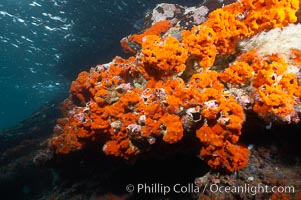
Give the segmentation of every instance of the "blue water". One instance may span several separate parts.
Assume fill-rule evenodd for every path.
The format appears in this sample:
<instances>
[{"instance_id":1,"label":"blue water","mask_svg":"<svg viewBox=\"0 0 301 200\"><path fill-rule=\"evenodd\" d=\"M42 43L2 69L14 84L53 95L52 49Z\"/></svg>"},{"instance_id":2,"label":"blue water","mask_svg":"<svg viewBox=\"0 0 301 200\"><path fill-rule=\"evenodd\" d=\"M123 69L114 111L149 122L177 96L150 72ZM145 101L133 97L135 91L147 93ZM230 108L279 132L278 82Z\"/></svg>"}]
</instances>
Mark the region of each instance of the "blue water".
<instances>
[{"instance_id":1,"label":"blue water","mask_svg":"<svg viewBox=\"0 0 301 200\"><path fill-rule=\"evenodd\" d=\"M64 92L68 86L69 82L57 71L56 66L59 62L62 55L60 48L72 31L74 24L72 20L67 18L66 14L63 10L66 5L66 1L53 1L49 0L45 1L11 0L2 0L0 4L0 20L1 24L0 37L0 67L1 71L0 76L0 95L1 99L0 104L1 109L0 118L0 127L2 128L11 126L26 118L40 106L58 94Z\"/></svg>"},{"instance_id":2,"label":"blue water","mask_svg":"<svg viewBox=\"0 0 301 200\"><path fill-rule=\"evenodd\" d=\"M121 38L131 33L138 32L137 27L146 11L152 8L161 1L133 0L0 0L0 99L0 129L11 127L28 117L46 102L56 98L62 99L67 96L70 83L80 71L86 70L98 63L108 62L116 55L123 55L119 43ZM174 3L178 1L168 1Z\"/></svg>"}]
</instances>

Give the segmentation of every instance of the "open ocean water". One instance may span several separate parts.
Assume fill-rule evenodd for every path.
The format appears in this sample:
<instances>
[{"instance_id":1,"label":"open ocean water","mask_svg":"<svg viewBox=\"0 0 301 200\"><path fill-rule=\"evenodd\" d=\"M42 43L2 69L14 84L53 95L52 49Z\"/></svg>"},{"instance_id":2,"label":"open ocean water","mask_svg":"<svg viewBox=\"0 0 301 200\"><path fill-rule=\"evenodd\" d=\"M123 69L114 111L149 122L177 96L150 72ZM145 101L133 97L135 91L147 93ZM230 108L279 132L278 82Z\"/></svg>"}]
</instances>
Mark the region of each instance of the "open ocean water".
<instances>
[{"instance_id":1,"label":"open ocean water","mask_svg":"<svg viewBox=\"0 0 301 200\"><path fill-rule=\"evenodd\" d=\"M69 83L56 68L62 55L61 49L64 42L68 42L67 34L71 34L74 23L72 20L67 18L67 14L63 11L66 5L66 1L52 1L2 0L0 3L0 21L1 25L0 36L0 67L1 71L0 76L0 94L1 98L0 105L1 109L0 118L0 127L3 128L11 126L17 123L28 116L40 106L58 94L65 91Z\"/></svg>"},{"instance_id":2,"label":"open ocean water","mask_svg":"<svg viewBox=\"0 0 301 200\"><path fill-rule=\"evenodd\" d=\"M99 63L109 62L116 55L123 55L119 42L121 38L131 33L135 33L141 28L143 15L161 1L125 0L20 0L0 0L0 7L0 98L0 129L8 128L25 119L46 102L54 98L64 99L68 94L69 85L80 71L86 70ZM194 1L187 1L186 5ZM173 4L177 1L168 1Z\"/></svg>"}]
</instances>

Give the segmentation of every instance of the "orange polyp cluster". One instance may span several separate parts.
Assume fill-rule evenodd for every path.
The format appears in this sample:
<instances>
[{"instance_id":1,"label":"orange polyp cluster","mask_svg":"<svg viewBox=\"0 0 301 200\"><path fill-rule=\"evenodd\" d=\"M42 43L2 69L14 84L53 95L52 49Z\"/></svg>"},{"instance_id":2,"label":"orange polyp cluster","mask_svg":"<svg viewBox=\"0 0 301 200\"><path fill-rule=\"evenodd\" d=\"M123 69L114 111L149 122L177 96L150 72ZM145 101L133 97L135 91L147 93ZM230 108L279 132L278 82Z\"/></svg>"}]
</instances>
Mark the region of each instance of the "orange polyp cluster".
<instances>
[{"instance_id":1,"label":"orange polyp cluster","mask_svg":"<svg viewBox=\"0 0 301 200\"><path fill-rule=\"evenodd\" d=\"M185 30L182 33L182 41L184 44L186 49L188 49L189 56L198 58L200 60L199 65L205 68L208 67L212 66L215 60L217 52L216 47L214 43L217 36L216 35L212 28L200 25L193 28L191 31Z\"/></svg>"},{"instance_id":2,"label":"orange polyp cluster","mask_svg":"<svg viewBox=\"0 0 301 200\"><path fill-rule=\"evenodd\" d=\"M184 71L186 67L185 62L187 58L187 50L181 46L180 42L176 39L172 37L167 37L167 39L162 42L161 38L155 35L151 35L146 37L145 36L145 40L142 45L142 53L141 58L142 65L144 69L148 75L153 77L160 78L160 80L162 76L169 76L180 73Z\"/></svg>"},{"instance_id":3,"label":"orange polyp cluster","mask_svg":"<svg viewBox=\"0 0 301 200\"><path fill-rule=\"evenodd\" d=\"M123 48L125 52L130 52L135 53L136 51L132 48L129 46L129 42L133 42L140 45L143 43L143 39L145 36L152 35L160 36L166 32L171 28L171 24L169 20L161 20L163 21L159 21L152 26L141 34L134 34L129 36L129 37L122 40L121 41L121 45Z\"/></svg>"},{"instance_id":4,"label":"orange polyp cluster","mask_svg":"<svg viewBox=\"0 0 301 200\"><path fill-rule=\"evenodd\" d=\"M232 64L224 71L224 72L220 74L219 78L225 83L229 83L232 85L237 85L241 86L247 84L250 79L252 78L253 74L253 68L246 63L244 62L236 62Z\"/></svg>"},{"instance_id":5,"label":"orange polyp cluster","mask_svg":"<svg viewBox=\"0 0 301 200\"><path fill-rule=\"evenodd\" d=\"M287 63L285 63L284 59L282 59L276 55L268 56L268 60L264 60L260 62L256 63L252 63L254 64L252 65L255 70L255 72L253 84L254 87L258 87L264 84L272 85L272 84L276 83L278 77L282 75L287 69Z\"/></svg>"},{"instance_id":6,"label":"orange polyp cluster","mask_svg":"<svg viewBox=\"0 0 301 200\"><path fill-rule=\"evenodd\" d=\"M296 21L295 13L298 8L299 1L293 0L276 1L272 0L243 0L210 13L208 20L202 24L195 27L190 31L186 30L182 31L182 39L177 39L171 36L161 38L162 33L166 32L171 26L170 21L160 21L142 34L131 35L128 39L141 46L141 51L136 56L125 59L117 57L109 64L99 65L87 72L80 73L77 79L71 85L69 98L63 103L63 109L64 118L58 120L50 145L56 153L66 154L84 148L92 143L96 146L102 147L105 154L124 158L128 160L163 145L152 145L156 143L173 144L179 144L187 135L197 137L201 144L200 156L213 168L233 172L247 165L249 150L242 146L237 145L245 118L244 105L249 104L258 115L267 121L274 120L289 122L299 119L294 107L301 99L301 88L296 74L290 73L290 67L300 65L300 50L293 48L288 62L279 55L271 55L263 57L258 56L256 50L244 53L236 57L235 61L222 67L223 71L214 71L213 66L217 57L227 55L234 53L239 40L250 37L264 30L287 25ZM123 47L128 51L137 52L125 42Z\"/></svg>"},{"instance_id":7,"label":"orange polyp cluster","mask_svg":"<svg viewBox=\"0 0 301 200\"><path fill-rule=\"evenodd\" d=\"M76 117L75 119L76 114L80 114L82 112L79 110L77 111L79 112L72 116L68 119L60 119L57 121L58 125L54 128L54 132L55 136L51 139L51 145L56 147L56 153L67 154L71 152L72 151L82 148L82 144L78 141L78 134L82 133L78 132L77 125L78 123Z\"/></svg>"},{"instance_id":8,"label":"orange polyp cluster","mask_svg":"<svg viewBox=\"0 0 301 200\"><path fill-rule=\"evenodd\" d=\"M224 86L219 80L219 76L218 72L214 71L205 71L201 73L197 73L193 75L192 76L188 84L189 86L193 88L197 88L202 90L208 88L206 89L212 88L216 90L220 93L224 88Z\"/></svg>"},{"instance_id":9,"label":"orange polyp cluster","mask_svg":"<svg viewBox=\"0 0 301 200\"><path fill-rule=\"evenodd\" d=\"M251 9L255 11L251 13L247 17L246 22L250 24L250 27L252 31L261 31L265 29L269 29L271 27L279 27L287 25L289 23L295 22L297 19L295 13L296 11L299 7L299 1L297 0L270 1L254 1L248 0L250 1L243 1L243 5L244 5L246 9Z\"/></svg>"},{"instance_id":10,"label":"orange polyp cluster","mask_svg":"<svg viewBox=\"0 0 301 200\"><path fill-rule=\"evenodd\" d=\"M254 104L253 110L259 114L259 116L263 117L269 117L269 115L273 114L273 116L277 116L283 119L292 112L293 108L293 106L295 102L292 96L289 95L285 92L283 90L279 85L274 86L270 86L265 84L258 88L256 92L258 93L260 100Z\"/></svg>"},{"instance_id":11,"label":"orange polyp cluster","mask_svg":"<svg viewBox=\"0 0 301 200\"><path fill-rule=\"evenodd\" d=\"M91 69L90 73L81 73L76 81L71 85L71 93L69 99L73 101L75 105L72 108L72 113L66 111L64 120L59 120L55 133L58 135L51 139L51 145L55 147L57 153L68 153L75 150L80 149L86 144L86 140L88 139L97 143L103 141L97 141L98 137L111 138L114 140L107 140L106 153L120 156L126 159L137 151L134 146L131 146L127 135L125 125L134 122L137 117L130 115L126 117L124 113L129 106L137 104L139 101L137 93L126 93L132 86L125 84L124 87L121 87L128 78L136 78L128 74L129 69L133 67L134 61L132 57L127 60L116 57L109 66L103 65ZM115 128L121 131L117 136L110 122L116 122L122 118L124 125ZM68 103L64 104L69 107Z\"/></svg>"},{"instance_id":12,"label":"orange polyp cluster","mask_svg":"<svg viewBox=\"0 0 301 200\"><path fill-rule=\"evenodd\" d=\"M200 140L202 147L200 154L203 159L207 162L209 166L215 169L224 170L232 172L243 167L247 164L249 150L247 148L235 145L238 141L241 131L242 125L244 121L244 113L242 108L232 96L222 95L217 100L213 100L205 102L202 111L202 115L206 120L204 124L201 128L196 131L196 135Z\"/></svg>"},{"instance_id":13,"label":"orange polyp cluster","mask_svg":"<svg viewBox=\"0 0 301 200\"><path fill-rule=\"evenodd\" d=\"M103 149L103 151L105 151L107 155L111 155L124 157L124 155L131 155L135 154L137 150L134 146L132 147L131 148L130 143L128 139L126 139L119 142L115 140L108 141L104 146ZM125 157L126 159L128 158L126 157Z\"/></svg>"},{"instance_id":14,"label":"orange polyp cluster","mask_svg":"<svg viewBox=\"0 0 301 200\"><path fill-rule=\"evenodd\" d=\"M81 72L76 80L77 81L73 81L70 88L70 93L73 97L78 99L81 104L83 105L89 100L82 94L85 93L83 92L88 90L88 84L86 82L87 76L90 74L87 72Z\"/></svg>"},{"instance_id":15,"label":"orange polyp cluster","mask_svg":"<svg viewBox=\"0 0 301 200\"><path fill-rule=\"evenodd\" d=\"M135 34L130 36L130 40L132 40L140 44L142 44L143 37L150 35L162 36L161 35L161 34L166 32L171 26L171 24L169 20L163 20L156 23L151 27L148 29L142 34Z\"/></svg>"},{"instance_id":16,"label":"orange polyp cluster","mask_svg":"<svg viewBox=\"0 0 301 200\"><path fill-rule=\"evenodd\" d=\"M214 40L214 44L216 47L217 54L225 55L226 54L230 54L234 52L236 45L237 41L243 37L245 37L248 32L248 24L243 21L245 16L244 15L245 10L241 5L237 3L238 4L233 4L228 6L224 9L218 9L213 12L209 14L209 18L202 26L211 27L215 33L216 38Z\"/></svg>"},{"instance_id":17,"label":"orange polyp cluster","mask_svg":"<svg viewBox=\"0 0 301 200\"><path fill-rule=\"evenodd\" d=\"M165 126L164 129L166 129L166 133L164 133L163 140L171 144L174 143L175 143L182 139L183 135L183 129L181 120L179 116L172 114L165 114L160 120L161 123Z\"/></svg>"},{"instance_id":18,"label":"orange polyp cluster","mask_svg":"<svg viewBox=\"0 0 301 200\"><path fill-rule=\"evenodd\" d=\"M220 74L215 71L204 71L201 73L192 75L188 84L190 90L193 95L194 103L200 106L200 111L203 125L198 129L196 131L196 135L200 140L202 146L200 154L203 159L208 163L208 165L215 169L224 170L232 172L243 167L247 164L249 149L235 145L238 141L243 123L245 118L243 109L231 95L227 95L223 92L224 86L220 81ZM190 104L194 104L192 100Z\"/></svg>"},{"instance_id":19,"label":"orange polyp cluster","mask_svg":"<svg viewBox=\"0 0 301 200\"><path fill-rule=\"evenodd\" d=\"M284 74L279 82L279 84L282 88L284 92L285 92L289 95L293 96L300 97L301 88L299 87L297 79L296 74Z\"/></svg>"},{"instance_id":20,"label":"orange polyp cluster","mask_svg":"<svg viewBox=\"0 0 301 200\"><path fill-rule=\"evenodd\" d=\"M255 101L253 109L258 115L267 121L273 120L286 121L290 121L289 116L293 114L294 106L296 103L296 99L300 99L300 92L301 90L297 80L296 74L288 73L288 65L284 59L279 55L270 55L265 58L261 58L253 54L246 53L245 55L241 55L240 59L245 62L252 61L251 67L254 69L254 79L251 86L255 87L254 99Z\"/></svg>"},{"instance_id":21,"label":"orange polyp cluster","mask_svg":"<svg viewBox=\"0 0 301 200\"><path fill-rule=\"evenodd\" d=\"M291 51L293 55L293 64L296 65L301 65L301 50L295 49L291 49Z\"/></svg>"},{"instance_id":22,"label":"orange polyp cluster","mask_svg":"<svg viewBox=\"0 0 301 200\"><path fill-rule=\"evenodd\" d=\"M217 55L228 55L234 53L238 40L252 36L262 31L277 27L285 26L298 20L295 14L299 6L299 0L271 1L261 1L245 0L216 10L209 14L208 20L202 24L193 28L191 31L183 31L182 38L186 48L188 49L189 56L195 57L199 59L199 65L206 68L213 65Z\"/></svg>"}]
</instances>

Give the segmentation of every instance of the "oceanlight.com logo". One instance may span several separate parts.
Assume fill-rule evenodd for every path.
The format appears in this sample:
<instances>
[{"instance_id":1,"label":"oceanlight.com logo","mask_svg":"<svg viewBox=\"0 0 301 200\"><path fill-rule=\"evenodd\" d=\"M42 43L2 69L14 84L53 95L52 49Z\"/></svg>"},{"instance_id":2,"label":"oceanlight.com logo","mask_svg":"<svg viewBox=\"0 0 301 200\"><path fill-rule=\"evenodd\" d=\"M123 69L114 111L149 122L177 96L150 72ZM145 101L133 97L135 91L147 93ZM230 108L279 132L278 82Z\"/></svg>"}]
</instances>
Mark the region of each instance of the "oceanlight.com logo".
<instances>
[{"instance_id":1,"label":"oceanlight.com logo","mask_svg":"<svg viewBox=\"0 0 301 200\"><path fill-rule=\"evenodd\" d=\"M239 185L231 186L227 186L215 184L211 184L207 183L201 188L193 183L188 183L190 184L183 185L179 183L172 185L166 185L159 183L154 183L150 184L146 183L139 183L135 185L129 184L125 187L126 191L130 193L134 192L138 194L159 194L166 195L170 193L186 194L209 193L221 193L219 194L228 193L238 194L241 193L246 193L254 195L261 193L295 193L295 189L294 186L277 186L259 185L261 184L255 185L245 184L238 186Z\"/></svg>"},{"instance_id":2,"label":"oceanlight.com logo","mask_svg":"<svg viewBox=\"0 0 301 200\"><path fill-rule=\"evenodd\" d=\"M261 184L256 185L244 184L240 186L220 186L217 184L210 184L209 188L209 192L216 193L234 193L232 194L238 193L236 194L243 193L247 193L253 195L255 195L261 193L294 193L295 191L294 187L292 186L277 186L259 185ZM204 191L207 191L208 184L206 184L204 188L205 188Z\"/></svg>"}]
</instances>

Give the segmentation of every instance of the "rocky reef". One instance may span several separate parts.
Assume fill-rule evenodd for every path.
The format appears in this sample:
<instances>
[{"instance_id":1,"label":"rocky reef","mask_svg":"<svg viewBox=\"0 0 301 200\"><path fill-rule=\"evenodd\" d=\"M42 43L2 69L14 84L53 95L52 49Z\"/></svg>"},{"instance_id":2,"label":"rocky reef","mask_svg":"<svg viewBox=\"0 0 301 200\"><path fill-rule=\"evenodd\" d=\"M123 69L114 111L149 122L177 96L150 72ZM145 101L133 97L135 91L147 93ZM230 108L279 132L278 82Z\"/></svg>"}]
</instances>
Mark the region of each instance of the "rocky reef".
<instances>
[{"instance_id":1,"label":"rocky reef","mask_svg":"<svg viewBox=\"0 0 301 200\"><path fill-rule=\"evenodd\" d=\"M122 47L127 51L135 54L127 59L115 57L112 62L91 68L90 72L82 72L71 85L69 98L64 101L63 108L64 117L59 119L49 146L56 154L66 154L86 148L91 145L103 151L108 155L118 156L130 161L151 154L159 149L170 154L169 147L176 153L179 146L186 143L186 138L197 138L200 143L200 156L214 169L222 171L233 172L247 165L249 154L248 148L238 144L243 124L249 122L246 112L253 112L269 125L299 123L301 90L300 81L300 67L301 61L300 40L297 35L301 26L296 24L299 1L261 2L245 0L228 5L209 13L209 9L204 5L198 7L186 8L171 4L160 4L146 18L150 27L142 33L131 35L121 40ZM272 38L276 33L280 47L273 50L267 46L270 41L263 38ZM289 36L293 41L287 41ZM280 42L286 42L284 47Z\"/></svg>"},{"instance_id":2,"label":"rocky reef","mask_svg":"<svg viewBox=\"0 0 301 200\"><path fill-rule=\"evenodd\" d=\"M199 192L186 193L183 198L206 199L300 199L300 157L295 140L300 129L301 103L301 28L299 15L301 2L295 0L273 1L241 0L237 2L225 1L208 1L203 4L189 7L173 4L160 4L145 16L144 30L139 33L130 35L121 40L121 46L130 54L128 58L115 57L112 62L92 67L89 72L82 72L71 85L69 97L63 102L61 108L63 116L57 120L53 134L43 142L44 147L40 149L33 159L35 163L63 169L65 174L74 162L78 162L83 170L75 181L70 181L70 174L74 174L74 169L69 175L68 184L59 184L46 194L40 195L41 199L68 199L80 197L84 199L114 199L141 198L137 193L126 194L126 190L118 191L123 194L108 193L98 181L113 178L115 171L132 168L120 177L133 183L141 181L128 176L140 173L136 166L145 161L153 167L164 162L179 156L193 156L200 162L202 174L195 173L189 177ZM295 189L294 193L274 192L264 192L255 195L250 192L214 193L207 188L207 184L233 187L246 184L251 187L259 184L263 186L276 186L293 185ZM187 171L191 170L200 163L187 166L185 162L181 167ZM128 182L123 180L124 185L114 186L123 189ZM87 173L97 178L83 178ZM82 187L86 187L85 192L79 192Z\"/></svg>"}]
</instances>

